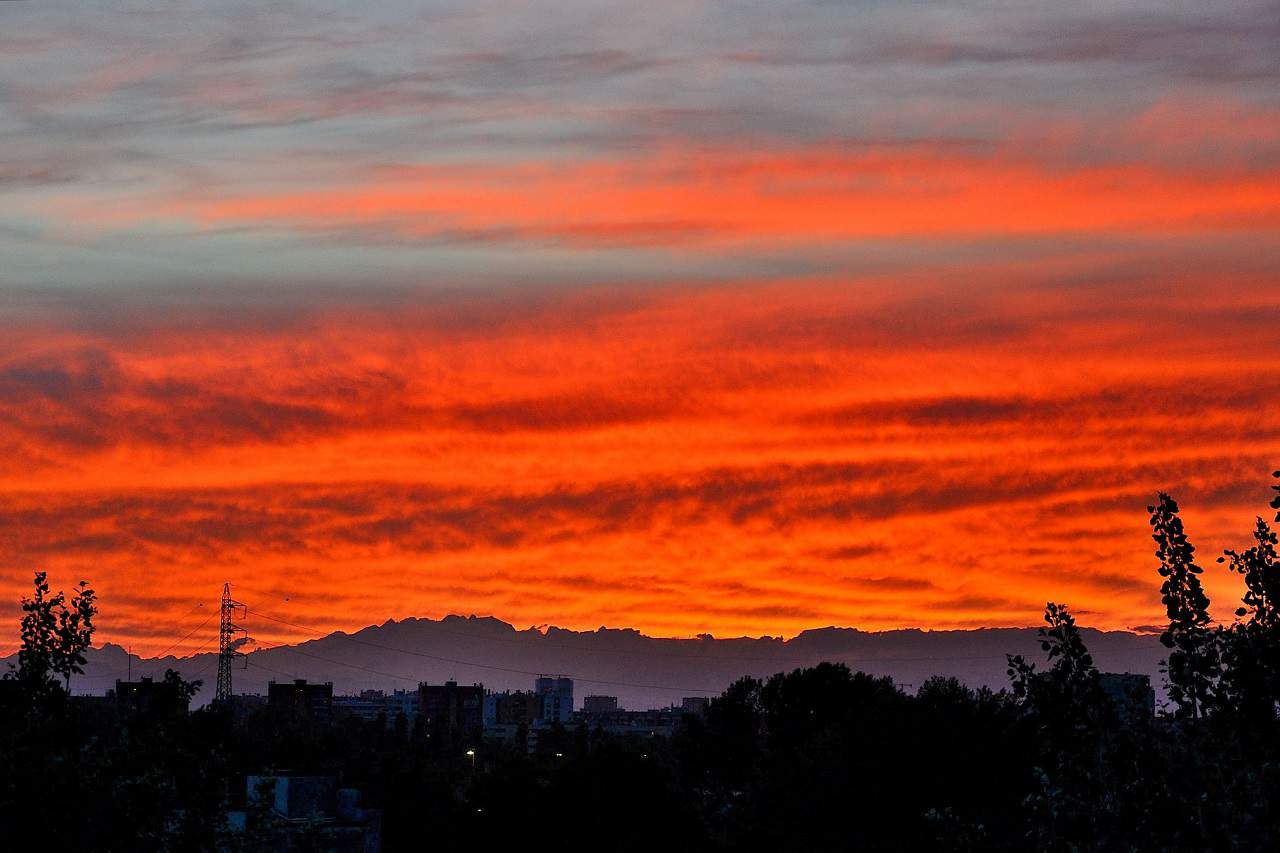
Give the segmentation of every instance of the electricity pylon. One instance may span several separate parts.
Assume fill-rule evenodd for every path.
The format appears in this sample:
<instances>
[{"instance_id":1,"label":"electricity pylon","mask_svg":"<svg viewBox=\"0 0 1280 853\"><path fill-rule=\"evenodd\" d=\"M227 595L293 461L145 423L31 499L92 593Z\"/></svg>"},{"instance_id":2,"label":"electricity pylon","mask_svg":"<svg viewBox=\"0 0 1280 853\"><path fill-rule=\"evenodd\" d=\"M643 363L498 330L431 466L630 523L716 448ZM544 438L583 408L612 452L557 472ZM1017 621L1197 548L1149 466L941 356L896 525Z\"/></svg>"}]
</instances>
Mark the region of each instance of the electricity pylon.
<instances>
[{"instance_id":1,"label":"electricity pylon","mask_svg":"<svg viewBox=\"0 0 1280 853\"><path fill-rule=\"evenodd\" d=\"M237 640L235 634L245 632L245 628L234 624L236 608L242 608L247 616L247 606L230 598L230 583L225 583L221 600L218 667L215 702L230 701L232 694L232 665L235 658L242 655L237 649L247 637Z\"/></svg>"}]
</instances>

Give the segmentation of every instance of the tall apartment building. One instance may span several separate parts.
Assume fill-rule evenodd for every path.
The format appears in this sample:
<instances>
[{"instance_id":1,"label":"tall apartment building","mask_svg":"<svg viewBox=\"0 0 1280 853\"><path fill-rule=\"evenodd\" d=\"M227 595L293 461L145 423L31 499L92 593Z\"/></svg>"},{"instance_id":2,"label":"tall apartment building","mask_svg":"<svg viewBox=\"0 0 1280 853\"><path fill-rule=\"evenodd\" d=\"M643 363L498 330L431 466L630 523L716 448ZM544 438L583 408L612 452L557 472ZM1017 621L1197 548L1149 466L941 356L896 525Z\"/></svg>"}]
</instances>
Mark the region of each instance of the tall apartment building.
<instances>
[{"instance_id":1,"label":"tall apartment building","mask_svg":"<svg viewBox=\"0 0 1280 853\"><path fill-rule=\"evenodd\" d=\"M571 719L574 708L573 691L573 682L571 678L556 676L557 677L539 676L535 682L535 693L542 698L542 721L568 723Z\"/></svg>"},{"instance_id":2,"label":"tall apartment building","mask_svg":"<svg viewBox=\"0 0 1280 853\"><path fill-rule=\"evenodd\" d=\"M453 681L448 681L442 685L419 684L419 713L430 732L456 734L466 738L478 738L482 735L485 698L483 685L475 684L468 686L460 685Z\"/></svg>"}]
</instances>

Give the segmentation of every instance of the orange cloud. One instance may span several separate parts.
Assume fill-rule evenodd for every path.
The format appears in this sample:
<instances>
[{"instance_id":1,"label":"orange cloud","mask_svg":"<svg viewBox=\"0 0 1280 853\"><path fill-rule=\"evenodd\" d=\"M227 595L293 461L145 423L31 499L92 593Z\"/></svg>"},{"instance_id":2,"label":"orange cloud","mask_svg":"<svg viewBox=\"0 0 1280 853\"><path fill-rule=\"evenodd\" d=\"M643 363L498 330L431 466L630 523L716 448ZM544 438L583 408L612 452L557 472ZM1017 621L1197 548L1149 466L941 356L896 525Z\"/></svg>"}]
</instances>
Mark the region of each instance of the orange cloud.
<instances>
[{"instance_id":1,"label":"orange cloud","mask_svg":"<svg viewBox=\"0 0 1280 853\"><path fill-rule=\"evenodd\" d=\"M763 239L773 245L894 237L964 237L1110 231L1185 232L1226 227L1269 228L1280 222L1280 173L1165 170L1142 166L1047 167L1040 162L954 150L902 152L819 149L751 155L735 150L672 153L636 161L487 168L418 167L392 170L367 182L272 195L183 200L155 211L138 211L136 215L183 216L204 224L363 233L366 239L401 238L535 242L584 247L737 243Z\"/></svg>"},{"instance_id":2,"label":"orange cloud","mask_svg":"<svg viewBox=\"0 0 1280 853\"><path fill-rule=\"evenodd\" d=\"M8 328L13 344L0 361L0 540L3 599L14 602L32 568L45 567L63 584L86 575L104 592L103 635L153 653L174 640L186 611L233 579L251 602L288 606L300 624L351 628L393 616L486 612L523 624L624 624L659 633L788 634L820 624L947 627L1033 623L1044 599L1066 599L1091 612L1090 623L1115 628L1158 621L1159 603L1143 508L1157 487L1177 490L1205 554L1235 542L1264 502L1267 474L1279 451L1280 358L1269 325L1240 319L1273 311L1274 294L1247 279L1198 280L1153 298L1144 281L1117 286L1104 333L1092 311L1092 294L1026 283L993 304L901 280L798 282L633 293L623 300L575 289L508 315L466 315L465 299L297 310L290 321L244 315L193 332L155 308L145 329L53 317ZM297 637L275 623L253 627L264 642ZM1210 581L1226 613L1234 598L1231 578ZM1170 341L1199 364L1169 368Z\"/></svg>"}]
</instances>

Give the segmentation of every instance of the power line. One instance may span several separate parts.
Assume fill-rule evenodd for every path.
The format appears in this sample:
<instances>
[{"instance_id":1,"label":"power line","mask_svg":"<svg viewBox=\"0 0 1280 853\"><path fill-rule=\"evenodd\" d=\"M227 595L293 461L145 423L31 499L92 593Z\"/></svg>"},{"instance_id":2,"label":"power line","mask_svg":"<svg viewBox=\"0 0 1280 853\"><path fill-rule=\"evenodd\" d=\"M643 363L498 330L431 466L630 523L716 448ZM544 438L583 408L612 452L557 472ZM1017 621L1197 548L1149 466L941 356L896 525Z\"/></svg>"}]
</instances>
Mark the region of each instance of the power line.
<instances>
[{"instance_id":1,"label":"power line","mask_svg":"<svg viewBox=\"0 0 1280 853\"><path fill-rule=\"evenodd\" d=\"M199 669L195 672L191 674L190 678L194 679L208 671L213 664L213 659L207 662Z\"/></svg>"},{"instance_id":2,"label":"power line","mask_svg":"<svg viewBox=\"0 0 1280 853\"><path fill-rule=\"evenodd\" d=\"M176 619L175 621L179 623L184 620L190 615L204 606L204 602L198 602L190 608ZM150 656L153 658L161 658L183 640L179 640L169 646L160 653Z\"/></svg>"},{"instance_id":3,"label":"power line","mask_svg":"<svg viewBox=\"0 0 1280 853\"><path fill-rule=\"evenodd\" d=\"M197 670L191 674L190 678L194 679L208 671L211 666L216 662L216 657L208 660ZM213 644L214 640L210 640L201 647L201 650L208 648Z\"/></svg>"},{"instance_id":4,"label":"power line","mask_svg":"<svg viewBox=\"0 0 1280 853\"><path fill-rule=\"evenodd\" d=\"M330 663L348 667L372 674L415 683L421 682L419 678L381 671L360 665L328 658L302 651L293 646L279 646L275 648Z\"/></svg>"},{"instance_id":5,"label":"power line","mask_svg":"<svg viewBox=\"0 0 1280 853\"><path fill-rule=\"evenodd\" d=\"M216 638L211 638L198 647L189 657L193 658L210 648L216 640ZM197 672L196 675L208 669L213 662L212 658L204 664Z\"/></svg>"},{"instance_id":6,"label":"power line","mask_svg":"<svg viewBox=\"0 0 1280 853\"><path fill-rule=\"evenodd\" d=\"M247 659L246 663L254 667L261 669L294 679L299 678L296 674L279 670L253 660L250 655Z\"/></svg>"},{"instance_id":7,"label":"power line","mask_svg":"<svg viewBox=\"0 0 1280 853\"><path fill-rule=\"evenodd\" d=\"M127 668L104 674L79 674L75 677L85 679L106 679L115 678L122 674L129 672ZM212 645L213 640L208 640L188 656L188 659L193 658L201 654ZM141 666L144 660L151 661L161 660L158 656L157 658L138 658L138 665ZM207 669L211 662L207 662L201 670ZM189 637L196 632L192 631L187 637Z\"/></svg>"},{"instance_id":8,"label":"power line","mask_svg":"<svg viewBox=\"0 0 1280 853\"><path fill-rule=\"evenodd\" d=\"M161 659L170 651L185 641L208 624L214 618L211 613L203 622L190 632L183 637L173 643L159 654L153 655L150 659L154 660Z\"/></svg>"},{"instance_id":9,"label":"power line","mask_svg":"<svg viewBox=\"0 0 1280 853\"><path fill-rule=\"evenodd\" d=\"M211 613L202 623L182 637L172 643L161 652L146 659L147 660L159 660L179 645L184 642L208 624L213 618ZM81 673L78 677L95 679L112 678L129 672L131 668L127 667L111 673L90 675ZM184 619L204 604L196 604L178 619ZM125 651L129 659L136 658L140 665L144 659L140 656L136 656L130 651ZM200 653L200 649L188 656L192 657Z\"/></svg>"}]
</instances>

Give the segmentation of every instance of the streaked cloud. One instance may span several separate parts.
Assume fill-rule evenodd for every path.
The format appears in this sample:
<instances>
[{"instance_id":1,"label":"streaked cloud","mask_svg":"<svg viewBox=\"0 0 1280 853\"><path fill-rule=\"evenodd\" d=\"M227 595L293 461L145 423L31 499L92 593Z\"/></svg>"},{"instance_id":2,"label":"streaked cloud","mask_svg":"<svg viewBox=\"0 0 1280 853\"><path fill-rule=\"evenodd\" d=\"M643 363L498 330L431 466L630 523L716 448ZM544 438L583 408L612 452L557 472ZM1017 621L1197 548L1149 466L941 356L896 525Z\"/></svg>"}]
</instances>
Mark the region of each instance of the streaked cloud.
<instances>
[{"instance_id":1,"label":"streaked cloud","mask_svg":"<svg viewBox=\"0 0 1280 853\"><path fill-rule=\"evenodd\" d=\"M1034 624L1044 599L1068 599L1098 627L1154 624L1161 615L1143 509L1157 487L1177 491L1202 554L1237 543L1263 505L1277 450L1280 102L1276 4L899 4L836 2L622 4L556 0L533 9L493 3L248 5L221 1L192 8L0 3L0 610L40 566L65 585L87 574L104 592L104 639L166 642L193 598L210 597L228 577L314 626L355 627L394 616L486 612L524 624L628 624L654 633L792 633L817 624L946 627ZM1210 575L1210 591L1229 614L1232 580Z\"/></svg>"},{"instance_id":2,"label":"streaked cloud","mask_svg":"<svg viewBox=\"0 0 1280 853\"><path fill-rule=\"evenodd\" d=\"M1076 600L1102 628L1147 623L1160 613L1143 508L1158 487L1182 494L1202 548L1231 545L1262 505L1280 434L1270 428L1278 384L1271 328L1236 316L1274 312L1274 294L1230 281L1225 289L1185 285L1186 309L1164 310L1169 291L1117 300L1100 335L1092 291L1008 289L994 312L988 297L951 302L944 325L898 320L928 310L925 299L886 282L799 283L633 292L624 299L577 288L540 296L523 315L449 314L449 300L405 310L370 302L352 317L318 305L288 320L242 307L237 323L213 309L202 325L186 310L151 308L147 330L40 315L53 337L29 321L7 328L12 350L0 364L0 484L8 497L0 522L7 588L17 595L25 566L44 565L58 575L93 574L122 616L157 603L133 600L135 588L152 597L216 588L221 578L288 589L364 590L341 604L352 626L394 615L491 612L522 622L588 625L609 617L658 632L789 632L820 623L871 627L1033 623L1042 598ZM1172 340L1199 361L1170 373L1168 360L1148 357ZM301 624L320 624L327 602L298 597ZM968 312L980 328L955 323Z\"/></svg>"}]
</instances>

